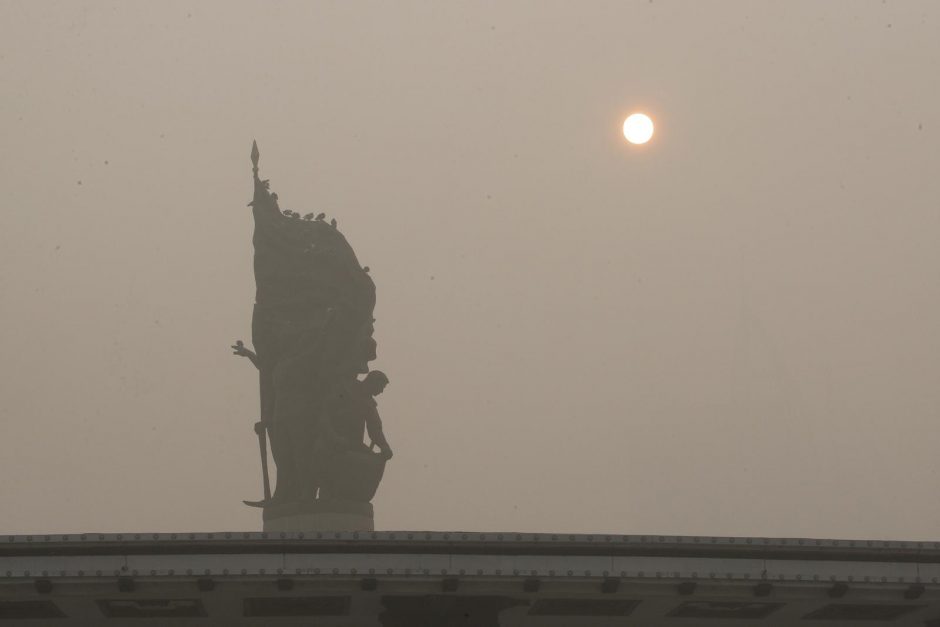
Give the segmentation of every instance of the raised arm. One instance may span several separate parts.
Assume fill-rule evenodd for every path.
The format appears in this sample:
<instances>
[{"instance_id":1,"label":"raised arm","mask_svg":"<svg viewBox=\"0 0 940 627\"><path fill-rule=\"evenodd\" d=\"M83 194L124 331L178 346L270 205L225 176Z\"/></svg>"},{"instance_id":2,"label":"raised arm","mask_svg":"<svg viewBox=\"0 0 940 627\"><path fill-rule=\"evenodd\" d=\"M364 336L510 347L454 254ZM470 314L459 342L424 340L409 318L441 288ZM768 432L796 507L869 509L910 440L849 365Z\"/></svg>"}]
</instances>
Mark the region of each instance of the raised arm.
<instances>
[{"instance_id":1,"label":"raised arm","mask_svg":"<svg viewBox=\"0 0 940 627\"><path fill-rule=\"evenodd\" d=\"M230 347L233 349L233 354L238 356L247 357L256 368L260 369L258 362L256 353L246 347L242 341L238 340L235 344Z\"/></svg>"}]
</instances>

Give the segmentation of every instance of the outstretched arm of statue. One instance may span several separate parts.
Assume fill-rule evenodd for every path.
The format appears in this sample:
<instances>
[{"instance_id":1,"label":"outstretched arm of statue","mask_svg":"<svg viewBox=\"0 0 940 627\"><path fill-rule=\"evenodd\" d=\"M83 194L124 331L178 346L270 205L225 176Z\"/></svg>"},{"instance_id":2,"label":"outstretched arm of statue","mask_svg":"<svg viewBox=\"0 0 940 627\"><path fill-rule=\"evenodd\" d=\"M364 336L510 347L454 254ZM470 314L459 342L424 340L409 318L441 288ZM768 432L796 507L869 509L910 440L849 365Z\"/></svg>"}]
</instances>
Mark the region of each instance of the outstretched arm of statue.
<instances>
[{"instance_id":1,"label":"outstretched arm of statue","mask_svg":"<svg viewBox=\"0 0 940 627\"><path fill-rule=\"evenodd\" d=\"M247 357L256 368L260 368L257 359L256 353L246 347L242 341L238 340L235 344L230 347L233 349L233 354L238 356Z\"/></svg>"}]
</instances>

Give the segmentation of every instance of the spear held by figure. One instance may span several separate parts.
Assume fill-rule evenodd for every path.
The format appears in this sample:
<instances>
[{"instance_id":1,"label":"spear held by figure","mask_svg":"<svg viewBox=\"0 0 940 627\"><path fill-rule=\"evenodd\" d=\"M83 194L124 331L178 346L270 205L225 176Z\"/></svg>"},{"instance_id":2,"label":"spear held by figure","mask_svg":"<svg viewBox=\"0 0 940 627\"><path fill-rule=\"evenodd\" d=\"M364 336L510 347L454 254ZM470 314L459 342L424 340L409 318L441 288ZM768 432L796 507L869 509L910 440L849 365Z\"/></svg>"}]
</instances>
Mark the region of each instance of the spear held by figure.
<instances>
[{"instance_id":1,"label":"spear held by figure","mask_svg":"<svg viewBox=\"0 0 940 627\"><path fill-rule=\"evenodd\" d=\"M242 501L247 505L254 507L263 507L271 498L271 494L267 454L267 429L263 418L254 424L254 430L258 436L261 459L264 501ZM242 341L238 340L235 344L231 346L235 355L242 356L248 358L255 367L259 369L260 376L260 367L258 362L256 353L246 347Z\"/></svg>"},{"instance_id":2,"label":"spear held by figure","mask_svg":"<svg viewBox=\"0 0 940 627\"><path fill-rule=\"evenodd\" d=\"M261 419L253 425L258 438L260 451L263 481L264 501L243 501L247 506L262 507L271 499L271 493L267 454L267 428L264 417L264 410L262 401ZM258 370L261 378L261 368L256 353L245 346L242 340L238 340L232 347L235 355L247 357ZM256 140L253 140L250 156L252 164L253 177L257 182L259 170L258 166L260 155ZM254 205L253 201L249 206Z\"/></svg>"}]
</instances>

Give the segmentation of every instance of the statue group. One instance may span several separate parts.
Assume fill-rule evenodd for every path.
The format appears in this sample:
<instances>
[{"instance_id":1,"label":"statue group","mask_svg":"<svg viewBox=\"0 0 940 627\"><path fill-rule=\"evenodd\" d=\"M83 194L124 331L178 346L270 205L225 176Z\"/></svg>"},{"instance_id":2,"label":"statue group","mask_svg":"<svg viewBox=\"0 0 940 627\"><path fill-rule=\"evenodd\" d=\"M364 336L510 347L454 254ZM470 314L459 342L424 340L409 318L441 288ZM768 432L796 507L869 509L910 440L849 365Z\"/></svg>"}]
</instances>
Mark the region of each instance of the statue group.
<instances>
[{"instance_id":1,"label":"statue group","mask_svg":"<svg viewBox=\"0 0 940 627\"><path fill-rule=\"evenodd\" d=\"M280 208L277 195L258 174L259 153L256 142L252 147L254 194L251 204L254 221L254 265L256 296L252 319L252 350L241 341L232 346L235 354L246 358L259 370L260 418L256 425L262 459L264 499L245 503L264 508L265 529L297 531L312 529L359 530L372 528L372 500L392 451L385 436L376 401L390 381L382 371L370 370L369 363L377 357L374 329L375 286L366 267L361 266L353 250L333 220L326 222L325 215L301 214ZM271 490L267 464L267 440L277 469L276 489Z\"/></svg>"}]
</instances>

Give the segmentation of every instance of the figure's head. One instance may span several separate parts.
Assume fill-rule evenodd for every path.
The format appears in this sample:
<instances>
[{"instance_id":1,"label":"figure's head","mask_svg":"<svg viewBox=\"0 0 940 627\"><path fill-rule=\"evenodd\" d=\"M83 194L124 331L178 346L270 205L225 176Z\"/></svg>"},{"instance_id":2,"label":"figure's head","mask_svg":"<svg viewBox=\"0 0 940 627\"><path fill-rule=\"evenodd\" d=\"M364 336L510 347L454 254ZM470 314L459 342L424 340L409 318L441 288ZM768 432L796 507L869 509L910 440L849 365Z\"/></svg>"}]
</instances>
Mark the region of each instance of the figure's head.
<instances>
[{"instance_id":1,"label":"figure's head","mask_svg":"<svg viewBox=\"0 0 940 627\"><path fill-rule=\"evenodd\" d=\"M389 382L388 377L382 371L374 370L368 373L362 381L362 384L367 392L372 396L376 396L382 393Z\"/></svg>"}]
</instances>

